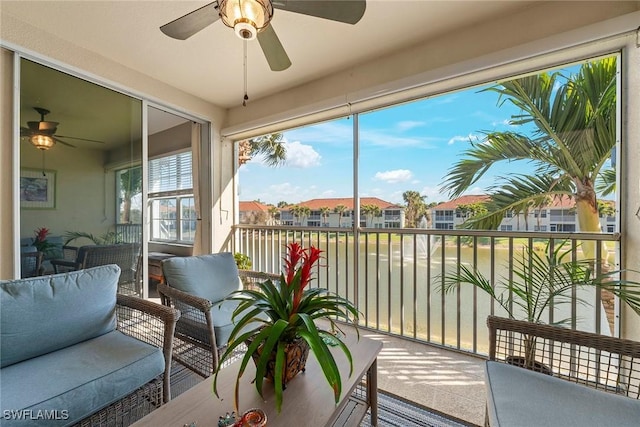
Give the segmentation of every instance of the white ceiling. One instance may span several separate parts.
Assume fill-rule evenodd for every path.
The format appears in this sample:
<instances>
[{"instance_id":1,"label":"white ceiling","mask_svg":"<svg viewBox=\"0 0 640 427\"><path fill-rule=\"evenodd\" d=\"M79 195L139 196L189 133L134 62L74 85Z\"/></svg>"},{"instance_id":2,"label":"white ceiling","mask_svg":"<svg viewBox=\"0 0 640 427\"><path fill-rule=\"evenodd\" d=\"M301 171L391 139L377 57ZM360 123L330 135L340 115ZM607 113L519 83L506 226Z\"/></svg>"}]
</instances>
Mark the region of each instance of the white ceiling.
<instances>
[{"instance_id":1,"label":"white ceiling","mask_svg":"<svg viewBox=\"0 0 640 427\"><path fill-rule=\"evenodd\" d=\"M210 2L203 1L11 1L1 0L1 12L81 47L100 54L110 59L224 108L239 106L243 95L243 42L219 20L185 41L170 39L159 30L160 26ZM272 23L293 64L286 71L274 72L270 70L256 40L248 43L248 85L250 100L270 95L428 39L527 7L532 1L496 1L368 0L364 17L354 26L276 9Z\"/></svg>"}]
</instances>

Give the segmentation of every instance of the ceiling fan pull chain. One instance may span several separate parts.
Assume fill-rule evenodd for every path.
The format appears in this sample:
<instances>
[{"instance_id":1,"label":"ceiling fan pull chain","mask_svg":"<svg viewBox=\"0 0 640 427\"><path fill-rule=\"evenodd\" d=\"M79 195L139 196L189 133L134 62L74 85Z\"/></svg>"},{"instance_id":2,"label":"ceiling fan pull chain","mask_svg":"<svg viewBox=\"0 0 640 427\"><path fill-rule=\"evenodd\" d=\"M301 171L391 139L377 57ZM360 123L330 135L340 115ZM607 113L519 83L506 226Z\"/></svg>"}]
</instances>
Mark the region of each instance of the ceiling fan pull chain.
<instances>
[{"instance_id":1,"label":"ceiling fan pull chain","mask_svg":"<svg viewBox=\"0 0 640 427\"><path fill-rule=\"evenodd\" d=\"M46 176L45 171L45 150L40 150L42 153L42 176Z\"/></svg>"},{"instance_id":2,"label":"ceiling fan pull chain","mask_svg":"<svg viewBox=\"0 0 640 427\"><path fill-rule=\"evenodd\" d=\"M244 50L243 64L244 80L244 96L242 105L245 106L249 98L248 99L247 88L247 53L247 40L243 40Z\"/></svg>"}]
</instances>

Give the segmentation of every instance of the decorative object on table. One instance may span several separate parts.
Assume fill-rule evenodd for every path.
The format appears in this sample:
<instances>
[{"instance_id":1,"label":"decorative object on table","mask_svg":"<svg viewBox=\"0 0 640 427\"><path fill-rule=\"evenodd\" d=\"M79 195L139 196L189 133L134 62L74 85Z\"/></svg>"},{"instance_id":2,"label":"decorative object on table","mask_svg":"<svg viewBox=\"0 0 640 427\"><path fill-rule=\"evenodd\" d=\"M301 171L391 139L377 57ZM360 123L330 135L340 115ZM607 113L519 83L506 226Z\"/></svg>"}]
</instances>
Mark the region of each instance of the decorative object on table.
<instances>
[{"instance_id":1,"label":"decorative object on table","mask_svg":"<svg viewBox=\"0 0 640 427\"><path fill-rule=\"evenodd\" d=\"M284 389L289 376L293 376L304 369L309 349L314 353L327 381L333 390L337 403L341 394L341 377L333 355L323 338L331 338L343 352L353 368L350 350L332 331L341 330L334 320L338 319L357 326L358 311L350 301L324 289L308 287L322 251L312 246L306 249L293 241L287 247L287 253L284 259L285 267L279 281L268 280L258 284L255 290L247 289L234 292L226 299L240 302L233 314L234 327L226 350L220 359L219 366L240 346L247 343L247 350L240 363L235 392L235 407L238 408L239 382L249 360L253 359L256 365L255 388L261 396L265 377L271 376L274 385L277 411L281 409ZM327 331L314 323L316 319L326 320L330 326ZM287 356L290 352L301 356L300 360L288 361ZM213 386L213 390L217 397L217 375L220 370L216 370ZM298 339L303 347L290 347Z\"/></svg>"},{"instance_id":2,"label":"decorative object on table","mask_svg":"<svg viewBox=\"0 0 640 427\"><path fill-rule=\"evenodd\" d=\"M471 284L491 296L506 312L511 319L524 320L533 323L543 323L543 315L549 315L550 311L556 312L560 306L572 303L572 297L579 305L589 303L573 295L577 289L594 288L611 292L631 307L636 313L640 314L640 283L632 281L617 279L622 271L611 271L597 275L593 271L594 260L572 260L572 248L564 249L564 242L554 247L546 246L544 250L540 251L526 247L521 256L513 258L513 276L505 278L503 282L494 284L480 273L462 264L457 265L458 272L445 276L442 288L445 292L451 292L464 283ZM510 360L511 364L548 374L548 368L534 361L536 349L536 338L532 336L524 340L525 349L524 356L515 357ZM555 320L552 325L560 326L569 324L572 317Z\"/></svg>"},{"instance_id":3,"label":"decorative object on table","mask_svg":"<svg viewBox=\"0 0 640 427\"><path fill-rule=\"evenodd\" d=\"M218 422L218 427L222 427L233 426L236 424L237 420L236 412L235 411L230 413L228 411L224 416L220 416Z\"/></svg>"},{"instance_id":4,"label":"decorative object on table","mask_svg":"<svg viewBox=\"0 0 640 427\"><path fill-rule=\"evenodd\" d=\"M41 169L37 170L27 169L21 169L20 176L20 207L24 209L55 209L56 183L56 172L52 170L47 170Z\"/></svg>"},{"instance_id":5,"label":"decorative object on table","mask_svg":"<svg viewBox=\"0 0 640 427\"><path fill-rule=\"evenodd\" d=\"M267 425L267 417L264 411L258 408L253 408L244 412L240 419L234 425L234 427L263 427Z\"/></svg>"}]
</instances>

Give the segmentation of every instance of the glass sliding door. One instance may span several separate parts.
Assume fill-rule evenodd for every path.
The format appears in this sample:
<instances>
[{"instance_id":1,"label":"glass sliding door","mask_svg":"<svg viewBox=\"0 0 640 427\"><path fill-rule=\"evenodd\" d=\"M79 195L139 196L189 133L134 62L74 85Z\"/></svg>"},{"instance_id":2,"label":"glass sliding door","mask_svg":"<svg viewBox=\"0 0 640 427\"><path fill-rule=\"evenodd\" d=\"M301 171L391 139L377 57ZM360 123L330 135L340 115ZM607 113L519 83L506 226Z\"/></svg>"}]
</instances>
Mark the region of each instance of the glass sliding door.
<instances>
[{"instance_id":1,"label":"glass sliding door","mask_svg":"<svg viewBox=\"0 0 640 427\"><path fill-rule=\"evenodd\" d=\"M43 261L39 268L32 272L23 261L22 275L47 274L105 263L118 263L123 271L120 291L142 295L142 282L139 258L142 253L142 226L145 213L141 203L142 185L142 101L29 60L22 59L20 66L20 222L21 252L42 251ZM79 258L90 245L104 247L115 244L128 245L131 250L117 251L128 255L117 258L85 259L86 264Z\"/></svg>"}]
</instances>

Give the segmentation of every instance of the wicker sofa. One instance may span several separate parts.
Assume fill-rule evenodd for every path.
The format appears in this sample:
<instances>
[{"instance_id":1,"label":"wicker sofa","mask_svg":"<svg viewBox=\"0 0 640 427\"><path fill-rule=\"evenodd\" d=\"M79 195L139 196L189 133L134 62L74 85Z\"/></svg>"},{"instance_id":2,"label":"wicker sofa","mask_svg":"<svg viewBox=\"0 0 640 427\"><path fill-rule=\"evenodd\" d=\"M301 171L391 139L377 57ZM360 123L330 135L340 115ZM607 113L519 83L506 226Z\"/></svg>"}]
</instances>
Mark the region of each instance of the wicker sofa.
<instances>
[{"instance_id":1,"label":"wicker sofa","mask_svg":"<svg viewBox=\"0 0 640 427\"><path fill-rule=\"evenodd\" d=\"M595 425L636 426L640 419L640 342L560 327L492 316L487 319L489 331L489 360L486 365L487 413L485 424L495 427L502 425L534 426L549 425L576 426Z\"/></svg>"},{"instance_id":2,"label":"wicker sofa","mask_svg":"<svg viewBox=\"0 0 640 427\"><path fill-rule=\"evenodd\" d=\"M131 296L116 294L120 270L117 265L107 265L78 271L42 277L0 282L0 319L1 323L0 388L0 423L4 426L129 425L170 399L169 383L173 334L179 311Z\"/></svg>"}]
</instances>

